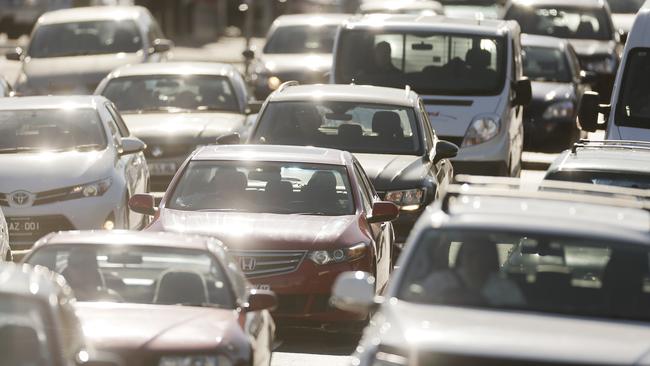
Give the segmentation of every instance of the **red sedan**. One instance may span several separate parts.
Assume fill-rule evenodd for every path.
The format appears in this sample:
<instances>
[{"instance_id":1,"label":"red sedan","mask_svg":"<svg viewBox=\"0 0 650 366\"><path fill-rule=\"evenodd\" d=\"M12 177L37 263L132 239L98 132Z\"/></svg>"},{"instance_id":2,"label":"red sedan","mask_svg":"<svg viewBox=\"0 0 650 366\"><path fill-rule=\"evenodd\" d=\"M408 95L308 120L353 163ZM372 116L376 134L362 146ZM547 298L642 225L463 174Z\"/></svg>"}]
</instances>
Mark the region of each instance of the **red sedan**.
<instances>
[{"instance_id":1,"label":"red sedan","mask_svg":"<svg viewBox=\"0 0 650 366\"><path fill-rule=\"evenodd\" d=\"M283 325L315 323L319 325L337 323L354 324L366 320L354 314L340 312L329 305L331 287L338 274L347 271L364 271L372 273L377 280L375 286L377 294L381 293L389 278L394 235L391 221L397 217L398 209L393 203L380 201L363 169L350 153L337 150L308 147L232 145L203 147L194 152L179 170L157 209L152 196L136 194L130 202L131 210L155 216L149 230L204 234L216 237L225 243L238 260L242 270L258 289L273 290L278 296L278 307L274 315Z\"/></svg>"}]
</instances>

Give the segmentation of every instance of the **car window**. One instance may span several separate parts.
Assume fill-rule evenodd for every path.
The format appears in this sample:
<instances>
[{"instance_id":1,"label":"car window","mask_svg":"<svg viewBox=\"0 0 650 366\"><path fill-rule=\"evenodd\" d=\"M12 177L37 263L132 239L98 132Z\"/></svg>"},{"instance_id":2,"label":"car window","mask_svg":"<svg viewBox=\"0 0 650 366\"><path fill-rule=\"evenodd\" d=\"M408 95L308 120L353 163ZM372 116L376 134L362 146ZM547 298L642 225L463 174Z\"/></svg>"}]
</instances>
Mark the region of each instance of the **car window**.
<instances>
[{"instance_id":1,"label":"car window","mask_svg":"<svg viewBox=\"0 0 650 366\"><path fill-rule=\"evenodd\" d=\"M374 201L373 196L374 198L374 191L368 187L367 180L363 171L357 163L355 163L354 166L356 178L360 184L363 207L366 213L370 213L372 210L372 205Z\"/></svg>"},{"instance_id":2,"label":"car window","mask_svg":"<svg viewBox=\"0 0 650 366\"><path fill-rule=\"evenodd\" d=\"M53 365L51 355L54 350L53 333L54 326L47 315L48 307L39 301L21 296L0 295L0 338L2 342L2 348L7 351L2 354L2 365L16 365L20 366L27 365L49 366Z\"/></svg>"},{"instance_id":3,"label":"car window","mask_svg":"<svg viewBox=\"0 0 650 366\"><path fill-rule=\"evenodd\" d=\"M423 103L421 99L419 102L419 107L421 111L421 117L423 122L424 132L424 136L426 140L427 151L431 151L433 149L433 145L435 138L435 132L433 128L429 119L429 116Z\"/></svg>"},{"instance_id":4,"label":"car window","mask_svg":"<svg viewBox=\"0 0 650 366\"><path fill-rule=\"evenodd\" d=\"M547 47L525 46L523 52L524 76L534 81L569 83L574 79L565 53L560 49Z\"/></svg>"},{"instance_id":5,"label":"car window","mask_svg":"<svg viewBox=\"0 0 650 366\"><path fill-rule=\"evenodd\" d=\"M120 137L126 137L130 136L130 132L124 121L121 116L116 110L112 103L108 103L107 105L106 103L106 108L115 123L119 133Z\"/></svg>"},{"instance_id":6,"label":"car window","mask_svg":"<svg viewBox=\"0 0 650 366\"><path fill-rule=\"evenodd\" d=\"M628 54L623 76L619 98L615 113L617 125L634 127L648 129L650 126L650 48L636 48L631 50Z\"/></svg>"},{"instance_id":7,"label":"car window","mask_svg":"<svg viewBox=\"0 0 650 366\"><path fill-rule=\"evenodd\" d=\"M595 184L640 189L650 189L650 174L615 172L580 170L575 171L567 170L562 170L547 174L546 178L544 179Z\"/></svg>"},{"instance_id":8,"label":"car window","mask_svg":"<svg viewBox=\"0 0 650 366\"><path fill-rule=\"evenodd\" d=\"M609 40L613 39L613 33L610 27L610 21L607 13L604 8L594 9L574 7L546 7L512 6L504 17L509 20L516 20L520 25L523 33L551 36L560 38L579 39Z\"/></svg>"},{"instance_id":9,"label":"car window","mask_svg":"<svg viewBox=\"0 0 650 366\"><path fill-rule=\"evenodd\" d=\"M307 26L286 26L278 27L270 36L264 48L264 53L269 54L290 54L313 53L320 53L329 54L333 52L333 47L337 29L337 25L328 25L324 26L312 25Z\"/></svg>"}]
</instances>

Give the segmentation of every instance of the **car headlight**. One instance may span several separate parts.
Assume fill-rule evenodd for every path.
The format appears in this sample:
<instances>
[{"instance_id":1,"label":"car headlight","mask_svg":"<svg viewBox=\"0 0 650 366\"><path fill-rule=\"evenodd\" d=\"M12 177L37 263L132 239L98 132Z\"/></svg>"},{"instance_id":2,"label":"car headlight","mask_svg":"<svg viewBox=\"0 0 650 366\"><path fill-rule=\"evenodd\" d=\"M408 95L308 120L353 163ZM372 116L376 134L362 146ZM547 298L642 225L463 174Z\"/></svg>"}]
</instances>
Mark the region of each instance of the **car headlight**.
<instances>
[{"instance_id":1,"label":"car headlight","mask_svg":"<svg viewBox=\"0 0 650 366\"><path fill-rule=\"evenodd\" d=\"M270 90L275 90L279 88L282 83L282 80L279 78L275 76L270 76L267 80L267 85Z\"/></svg>"},{"instance_id":2,"label":"car headlight","mask_svg":"<svg viewBox=\"0 0 650 366\"><path fill-rule=\"evenodd\" d=\"M569 101L562 101L558 102L549 105L546 109L542 116L544 120L545 119L549 119L568 118L573 117L574 113L574 106L573 102Z\"/></svg>"},{"instance_id":3,"label":"car headlight","mask_svg":"<svg viewBox=\"0 0 650 366\"><path fill-rule=\"evenodd\" d=\"M584 68L587 70L599 73L604 73L608 74L616 72L617 63L616 59L612 56L606 56L608 57L588 61L584 63Z\"/></svg>"},{"instance_id":4,"label":"car headlight","mask_svg":"<svg viewBox=\"0 0 650 366\"><path fill-rule=\"evenodd\" d=\"M499 118L495 116L479 116L474 119L470 125L466 133L461 147L467 147L480 144L488 141L495 137L498 134L500 126Z\"/></svg>"},{"instance_id":5,"label":"car headlight","mask_svg":"<svg viewBox=\"0 0 650 366\"><path fill-rule=\"evenodd\" d=\"M364 243L359 243L350 247L331 250L318 250L309 252L308 257L311 261L319 265L324 265L332 263L341 263L358 259L364 256L367 250L367 245Z\"/></svg>"},{"instance_id":6,"label":"car headlight","mask_svg":"<svg viewBox=\"0 0 650 366\"><path fill-rule=\"evenodd\" d=\"M157 366L232 366L230 359L224 356L211 356L197 355L195 356L166 356L161 358Z\"/></svg>"},{"instance_id":7,"label":"car headlight","mask_svg":"<svg viewBox=\"0 0 650 366\"><path fill-rule=\"evenodd\" d=\"M108 191L112 183L112 178L106 178L98 181L80 185L75 186L70 189L69 197L70 199L77 198L90 197L94 197L101 196Z\"/></svg>"},{"instance_id":8,"label":"car headlight","mask_svg":"<svg viewBox=\"0 0 650 366\"><path fill-rule=\"evenodd\" d=\"M409 364L407 358L402 356L383 352L379 352L375 355L375 359L372 365L375 366L405 366Z\"/></svg>"},{"instance_id":9,"label":"car headlight","mask_svg":"<svg viewBox=\"0 0 650 366\"><path fill-rule=\"evenodd\" d=\"M399 206L403 210L417 209L424 202L426 195L426 189L422 188L417 189L406 190L396 191L388 191L385 196L385 200L392 202Z\"/></svg>"}]
</instances>

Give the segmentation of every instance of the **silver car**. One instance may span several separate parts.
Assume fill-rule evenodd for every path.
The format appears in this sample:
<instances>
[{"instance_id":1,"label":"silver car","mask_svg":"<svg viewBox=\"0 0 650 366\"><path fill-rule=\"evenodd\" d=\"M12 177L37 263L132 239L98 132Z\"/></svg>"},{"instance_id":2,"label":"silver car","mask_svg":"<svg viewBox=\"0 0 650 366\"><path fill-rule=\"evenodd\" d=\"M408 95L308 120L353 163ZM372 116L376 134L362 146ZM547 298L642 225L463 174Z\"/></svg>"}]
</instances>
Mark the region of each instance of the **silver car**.
<instances>
[{"instance_id":1,"label":"silver car","mask_svg":"<svg viewBox=\"0 0 650 366\"><path fill-rule=\"evenodd\" d=\"M0 99L0 206L6 215L10 242L13 249L27 249L43 235L56 230L142 227L146 223L143 216L129 212L127 202L132 194L146 192L149 176L143 153L146 144L131 135L109 100L98 96L79 96L74 97L29 97Z\"/></svg>"},{"instance_id":2,"label":"silver car","mask_svg":"<svg viewBox=\"0 0 650 366\"><path fill-rule=\"evenodd\" d=\"M0 261L5 260L12 260L12 255L9 244L8 226L2 210L0 208Z\"/></svg>"}]
</instances>

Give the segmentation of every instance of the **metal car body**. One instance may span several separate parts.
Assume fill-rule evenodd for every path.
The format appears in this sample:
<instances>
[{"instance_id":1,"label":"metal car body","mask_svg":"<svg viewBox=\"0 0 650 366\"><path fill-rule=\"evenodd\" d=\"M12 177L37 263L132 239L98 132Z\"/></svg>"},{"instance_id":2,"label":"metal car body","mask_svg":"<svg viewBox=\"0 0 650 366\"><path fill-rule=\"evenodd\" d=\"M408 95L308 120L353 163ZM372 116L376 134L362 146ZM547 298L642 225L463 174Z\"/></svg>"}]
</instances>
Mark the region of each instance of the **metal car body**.
<instances>
[{"instance_id":1,"label":"metal car body","mask_svg":"<svg viewBox=\"0 0 650 366\"><path fill-rule=\"evenodd\" d=\"M337 29L350 15L346 14L297 14L280 16L273 23L266 37L266 43L257 58L253 59L255 55L251 53L249 58L252 62L249 67L250 81L253 87L255 97L259 100L263 100L284 82L294 80L307 84L326 82L332 65L332 52ZM312 43L311 47L308 42Z\"/></svg>"},{"instance_id":2,"label":"metal car body","mask_svg":"<svg viewBox=\"0 0 650 366\"><path fill-rule=\"evenodd\" d=\"M559 364L566 365L639 365L648 363L647 318L622 312L619 317L591 309L602 301L600 297L589 297L590 291L601 291L601 282L590 289L581 288L592 281L603 281L603 267L615 257L589 257L588 250L597 251L605 248L584 248L585 252L577 252L568 246L559 246L562 240L578 243L608 242L610 253L630 249L646 251L650 248L648 206L631 193L581 192L584 187L569 185L549 187L549 191L526 192L519 182L510 181L493 187L469 184L451 187L450 194L423 214L410 238L388 290L382 298L373 298L366 289L373 279L362 272L342 275L335 286L333 301L340 308L361 311L373 309L375 314L353 356L352 365L430 365L440 361L444 364L523 365ZM498 305L486 297L471 305L463 301L460 293L449 291L448 303L423 301L408 297L419 292L423 298L441 288L426 287L436 282L439 286L464 280L446 276L416 285L411 276L419 270L421 274L447 274L446 261L457 273L466 257L461 253L467 243L486 246L485 242L470 242L481 239L494 243L492 238L504 238L508 235L527 238L511 247L499 247L499 268L494 280L506 294L510 285L520 287L529 305L519 305L521 300L504 296ZM545 236L555 238L556 248L567 253L566 264L556 260L559 252L539 255L533 261L535 240ZM572 294L587 303L577 306L539 308L538 303L544 299L557 299L553 293ZM457 234L467 239L456 243L462 247L437 248L437 238L456 238ZM575 269L574 285L561 285L571 274L566 267ZM579 280L584 272L599 267L581 284ZM635 261L618 263L618 267L633 268ZM521 269L523 279L515 280L517 268ZM525 279L529 262L535 269ZM539 284L538 290L530 291L531 284ZM541 294L543 287L550 290ZM449 282L439 281L447 277Z\"/></svg>"},{"instance_id":3,"label":"metal car body","mask_svg":"<svg viewBox=\"0 0 650 366\"><path fill-rule=\"evenodd\" d=\"M552 151L563 150L569 147L581 137L580 129L577 123L578 104L584 92L590 90L588 83L589 79L594 75L581 69L577 56L571 45L567 40L558 38L523 34L522 39L524 76L528 77L531 81L532 92L532 102L524 108L524 121L525 145L527 149Z\"/></svg>"},{"instance_id":4,"label":"metal car body","mask_svg":"<svg viewBox=\"0 0 650 366\"><path fill-rule=\"evenodd\" d=\"M234 133L245 135L248 118L250 97L245 83L240 73L231 65L212 63L204 63L164 62L166 63L130 65L119 68L108 75L99 85L95 91L95 95L102 95L113 100L132 133L145 142L148 146L145 152L152 178L152 190L164 192L178 168L192 151L198 146L214 144L219 136ZM213 99L228 97L228 105L210 107L211 101L202 100L208 96L200 88L210 86L207 80L214 80L214 83L225 83L222 90ZM192 93L185 109L181 107L181 101L176 100L187 92ZM179 83L178 86L158 87L159 83ZM146 85L143 90L136 89L141 85ZM180 84L186 79L186 84Z\"/></svg>"},{"instance_id":5,"label":"metal car body","mask_svg":"<svg viewBox=\"0 0 650 366\"><path fill-rule=\"evenodd\" d=\"M389 14L407 14L430 15L440 15L444 14L444 8L440 2L433 0L403 0L399 2L380 0L367 0L360 2L359 11L362 14L378 13Z\"/></svg>"},{"instance_id":6,"label":"metal car body","mask_svg":"<svg viewBox=\"0 0 650 366\"><path fill-rule=\"evenodd\" d=\"M127 206L128 199L134 194L147 192L149 176L142 151L146 145L132 136L109 101L99 96L71 96L67 97L25 97L0 99L0 143L2 150L0 157L0 205L8 221L10 242L14 250L28 249L38 239L49 232L66 229L135 228L144 226L146 217L130 212ZM16 126L19 120L22 126Z\"/></svg>"},{"instance_id":7,"label":"metal car body","mask_svg":"<svg viewBox=\"0 0 650 366\"><path fill-rule=\"evenodd\" d=\"M175 253L188 253L200 260L209 259L213 264L218 266L224 282L219 285L229 293L227 304L223 302L220 307L203 304L176 305L172 302L154 303L149 299L136 303L132 301L114 302L77 301L76 307L89 344L101 351L116 355L126 365L164 365L205 364L262 366L270 363L275 326L267 310L255 303L255 293L221 244L214 239L189 235L120 231L107 232L97 231L85 232L55 232L39 241L24 262L47 266L69 277L67 269L61 270L61 260L52 260L49 251L59 254L67 250L79 252L110 253L108 258L98 258L106 286L117 288L128 300L129 286L133 292L139 286L157 286L156 294L161 287L165 273L175 273L173 267L169 267L157 281L148 281L147 275L156 273L153 266L150 273L138 269L138 263L130 258L128 253L159 253L158 266L169 265L174 258ZM156 258L141 258L147 266L155 265ZM80 289L73 286L81 279L69 278L69 282L75 292ZM126 264L116 265L120 258L134 268L129 271ZM189 297L189 293L178 289L179 297ZM192 289L193 281L187 281L185 286ZM124 282L122 287L117 286L120 278ZM117 258L112 264L111 255ZM273 294L265 293L267 298ZM181 272L186 268L177 268Z\"/></svg>"},{"instance_id":8,"label":"metal car body","mask_svg":"<svg viewBox=\"0 0 650 366\"><path fill-rule=\"evenodd\" d=\"M454 169L448 158L455 156L457 147L438 139L436 132L431 129L431 124L422 100L417 94L409 89L399 89L367 86L345 85L308 85L304 86L286 85L271 95L260 112L258 119L251 131L248 143L255 144L266 144L309 145L347 150L353 153L363 167L381 198L391 201L401 207L400 215L394 224L398 242L403 242L422 211L453 178ZM322 104L341 105L356 105L369 107L360 107L354 118L341 124L337 127L350 125L354 127L359 126L359 136L346 137L337 133L337 140L310 141L291 131L284 131L285 136L273 129L285 122L279 117L274 117L282 106L290 106L292 102L315 108ZM378 126L373 126L372 119L384 110L394 110L402 116L413 112L413 119L410 127L405 117L400 120L405 137L410 129L410 137L418 147L417 149L399 149L400 144L391 140L365 148L363 140L377 138L376 134ZM331 124L326 115L321 117L323 129ZM306 125L307 119L295 117L299 126ZM415 197L405 198L406 193L413 193Z\"/></svg>"},{"instance_id":9,"label":"metal car body","mask_svg":"<svg viewBox=\"0 0 650 366\"><path fill-rule=\"evenodd\" d=\"M12 86L10 85L4 77L0 76L0 97L7 97L12 96L13 90Z\"/></svg>"},{"instance_id":10,"label":"metal car body","mask_svg":"<svg viewBox=\"0 0 650 366\"><path fill-rule=\"evenodd\" d=\"M401 88L408 86L421 96L432 126L441 139L452 142L460 147L459 155L452 160L457 173L509 176L516 176L520 173L523 142L522 108L530 99L530 85L522 76L519 26L513 21L461 19L439 16L391 15L376 14L348 20L338 33L330 82L338 84L363 84Z\"/></svg>"},{"instance_id":11,"label":"metal car body","mask_svg":"<svg viewBox=\"0 0 650 366\"><path fill-rule=\"evenodd\" d=\"M180 169L155 212L154 220L147 230L194 233L216 237L223 242L237 259L243 271L254 285L261 289L270 289L278 295L279 305L273 316L284 325L319 326L323 325L356 326L366 318L344 312L329 307L328 301L332 284L338 274L345 271L364 269L377 274L377 294L385 288L391 271L394 236L391 221L398 215L397 207L391 203L381 202L356 159L349 153L336 150L310 147L280 146L225 145L203 147L194 152ZM348 209L334 212L327 209L329 202L335 200L327 188L317 188L323 183L319 175L325 172L337 172L336 190L344 192ZM244 181L246 191L225 193L225 197L234 200L223 205L210 194L240 184L231 180L220 187L216 177L235 169ZM186 185L203 174L202 168L217 170L207 184L201 179L194 186L210 193L187 191ZM144 207L138 197L133 197L130 207L142 213L154 213L152 197ZM286 186L289 192L271 190L272 185ZM261 206L277 198L282 200L269 207ZM252 203L241 209L237 200ZM281 167L275 174L268 166ZM303 207L304 200L309 200L313 205ZM246 177L243 167L250 167ZM290 175L293 168L296 174Z\"/></svg>"},{"instance_id":12,"label":"metal car body","mask_svg":"<svg viewBox=\"0 0 650 366\"><path fill-rule=\"evenodd\" d=\"M46 13L39 18L32 33L30 43L26 50L19 48L14 52L7 54L8 59L22 61L21 71L14 85L17 93L25 95L76 94L91 94L99 83L109 72L122 65L149 62L158 62L166 59L172 43L165 39L151 13L145 7L93 7L66 9ZM101 39L110 36L108 40Z\"/></svg>"},{"instance_id":13,"label":"metal car body","mask_svg":"<svg viewBox=\"0 0 650 366\"><path fill-rule=\"evenodd\" d=\"M644 189L650 189L650 144L641 142L627 141L596 141L582 140L570 149L562 153L551 165L546 172L544 179L617 186L629 188Z\"/></svg>"},{"instance_id":14,"label":"metal car body","mask_svg":"<svg viewBox=\"0 0 650 366\"><path fill-rule=\"evenodd\" d=\"M4 214L0 208L0 261L11 261L13 258L9 242L9 229Z\"/></svg>"}]
</instances>

